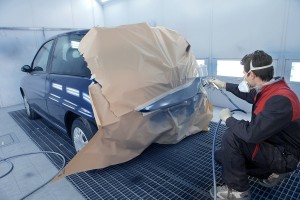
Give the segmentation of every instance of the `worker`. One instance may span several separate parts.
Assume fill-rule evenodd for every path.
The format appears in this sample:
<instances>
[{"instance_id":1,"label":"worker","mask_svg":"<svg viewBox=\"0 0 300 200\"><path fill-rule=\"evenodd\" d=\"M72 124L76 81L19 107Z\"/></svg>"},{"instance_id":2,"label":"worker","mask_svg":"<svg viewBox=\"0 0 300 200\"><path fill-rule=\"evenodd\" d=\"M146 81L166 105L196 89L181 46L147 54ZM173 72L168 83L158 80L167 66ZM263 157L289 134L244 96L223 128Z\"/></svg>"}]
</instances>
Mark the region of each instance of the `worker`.
<instances>
[{"instance_id":1,"label":"worker","mask_svg":"<svg viewBox=\"0 0 300 200\"><path fill-rule=\"evenodd\" d=\"M215 159L222 167L222 177L225 185L217 187L216 192L218 199L250 199L248 176L256 177L261 185L267 187L272 187L276 185L297 168L300 157L300 108L299 99L286 83L282 77L273 77L274 71L272 63L272 57L263 51L259 50L247 55L242 58L241 63L244 67L244 76L243 81L239 84L226 83L216 79L208 81L224 89L253 105L252 112L251 121L239 120L233 117L231 111L227 108L221 110L219 116L226 124L228 128L223 135L221 144L221 148L215 151ZM214 192L213 188L209 191L212 197Z\"/></svg>"}]
</instances>

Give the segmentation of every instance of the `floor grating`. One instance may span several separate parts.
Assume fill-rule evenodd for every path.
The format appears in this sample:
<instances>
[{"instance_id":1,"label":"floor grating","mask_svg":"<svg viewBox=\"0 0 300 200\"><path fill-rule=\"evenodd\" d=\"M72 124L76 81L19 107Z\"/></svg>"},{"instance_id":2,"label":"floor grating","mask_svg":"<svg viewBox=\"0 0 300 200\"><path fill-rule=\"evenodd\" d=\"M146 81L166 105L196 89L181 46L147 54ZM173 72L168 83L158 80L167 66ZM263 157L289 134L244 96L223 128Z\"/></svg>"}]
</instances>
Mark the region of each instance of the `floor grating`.
<instances>
[{"instance_id":1,"label":"floor grating","mask_svg":"<svg viewBox=\"0 0 300 200\"><path fill-rule=\"evenodd\" d=\"M216 123L212 122L210 125L210 132L205 132L190 136L179 143L174 145L164 145L154 144L149 147L138 157L128 162L103 169L79 173L66 177L87 200L109 199L127 199L131 200L138 199L177 199L175 200L211 199L208 192L212 185L211 153L212 135L216 127ZM63 154L66 158L67 162L75 155L75 151L72 146L70 138L49 126L47 122L42 119L34 120L29 120L26 115L25 110L20 110L9 113L11 116L40 149L44 151L54 151ZM252 199L272 199L277 200L281 199L292 200L296 200L300 199L300 170L296 170L290 177L286 179L279 185L273 188L265 188L261 186L252 177L250 180ZM61 160L54 156L47 155L51 162L58 168L61 166ZM217 183L222 184L220 168L218 165L216 169ZM225 131L225 126L221 126L219 137L215 144L219 147L221 135Z\"/></svg>"}]
</instances>

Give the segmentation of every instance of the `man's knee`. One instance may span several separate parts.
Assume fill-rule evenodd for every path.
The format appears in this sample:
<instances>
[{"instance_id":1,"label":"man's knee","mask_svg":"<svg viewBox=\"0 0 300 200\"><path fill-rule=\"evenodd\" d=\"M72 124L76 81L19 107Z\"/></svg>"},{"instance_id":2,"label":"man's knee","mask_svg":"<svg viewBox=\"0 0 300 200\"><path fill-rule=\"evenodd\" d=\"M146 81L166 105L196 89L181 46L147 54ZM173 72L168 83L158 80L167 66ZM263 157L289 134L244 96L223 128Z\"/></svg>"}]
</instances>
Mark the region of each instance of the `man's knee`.
<instances>
[{"instance_id":1,"label":"man's knee","mask_svg":"<svg viewBox=\"0 0 300 200\"><path fill-rule=\"evenodd\" d=\"M235 142L236 138L236 137L232 131L228 130L227 129L223 135L222 140L222 146L225 142L225 144L231 144Z\"/></svg>"},{"instance_id":2,"label":"man's knee","mask_svg":"<svg viewBox=\"0 0 300 200\"><path fill-rule=\"evenodd\" d=\"M241 151L243 149L242 147L245 142L236 136L232 131L228 130L227 129L223 135L222 142L221 146L222 146L223 151L227 152L227 153L231 151Z\"/></svg>"}]
</instances>

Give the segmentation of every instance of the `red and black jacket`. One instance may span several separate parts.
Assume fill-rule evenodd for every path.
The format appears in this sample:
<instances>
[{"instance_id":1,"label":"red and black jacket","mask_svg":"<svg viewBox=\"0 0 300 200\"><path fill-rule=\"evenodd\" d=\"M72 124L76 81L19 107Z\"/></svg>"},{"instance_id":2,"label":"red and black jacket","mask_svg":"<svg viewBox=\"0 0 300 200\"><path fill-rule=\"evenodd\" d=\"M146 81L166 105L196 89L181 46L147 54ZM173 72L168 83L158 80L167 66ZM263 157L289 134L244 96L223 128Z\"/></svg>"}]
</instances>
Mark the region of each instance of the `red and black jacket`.
<instances>
[{"instance_id":1,"label":"red and black jacket","mask_svg":"<svg viewBox=\"0 0 300 200\"><path fill-rule=\"evenodd\" d=\"M283 146L286 150L300 158L300 104L297 96L289 87L284 80L281 80L272 84L264 86L259 94L253 89L248 93L243 93L238 90L238 85L229 83L226 84L226 90L231 92L238 97L252 104L253 104L251 122L243 120L238 120L233 117L231 117L226 120L226 124L231 131L237 136L246 142L255 144L259 144L263 142L267 142L277 146Z\"/></svg>"}]
</instances>

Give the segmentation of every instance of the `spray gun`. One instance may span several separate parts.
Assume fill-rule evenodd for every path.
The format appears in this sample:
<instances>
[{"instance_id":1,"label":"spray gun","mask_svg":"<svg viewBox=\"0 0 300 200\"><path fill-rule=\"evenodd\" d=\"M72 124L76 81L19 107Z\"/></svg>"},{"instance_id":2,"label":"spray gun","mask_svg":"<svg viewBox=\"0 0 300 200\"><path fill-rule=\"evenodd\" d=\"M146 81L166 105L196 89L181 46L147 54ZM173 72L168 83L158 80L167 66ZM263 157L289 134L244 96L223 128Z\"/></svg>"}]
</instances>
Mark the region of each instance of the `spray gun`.
<instances>
[{"instance_id":1,"label":"spray gun","mask_svg":"<svg viewBox=\"0 0 300 200\"><path fill-rule=\"evenodd\" d=\"M201 76L201 83L203 87L208 87L212 86L218 90L220 90L220 88L214 83L212 83L207 80L211 79L208 77L208 72L207 65L203 64L200 64L198 68L197 68L199 76L200 78Z\"/></svg>"},{"instance_id":2,"label":"spray gun","mask_svg":"<svg viewBox=\"0 0 300 200\"><path fill-rule=\"evenodd\" d=\"M218 90L220 90L220 88L214 83L208 83L210 84L216 88Z\"/></svg>"},{"instance_id":3,"label":"spray gun","mask_svg":"<svg viewBox=\"0 0 300 200\"><path fill-rule=\"evenodd\" d=\"M216 86L218 85L213 84L208 81L211 78L208 78L208 72L207 65L203 64L200 64L197 69L199 77L201 78L202 92L206 94L207 94L207 93L204 88L205 87L210 87L212 85L214 87L219 90L220 89Z\"/></svg>"}]
</instances>

